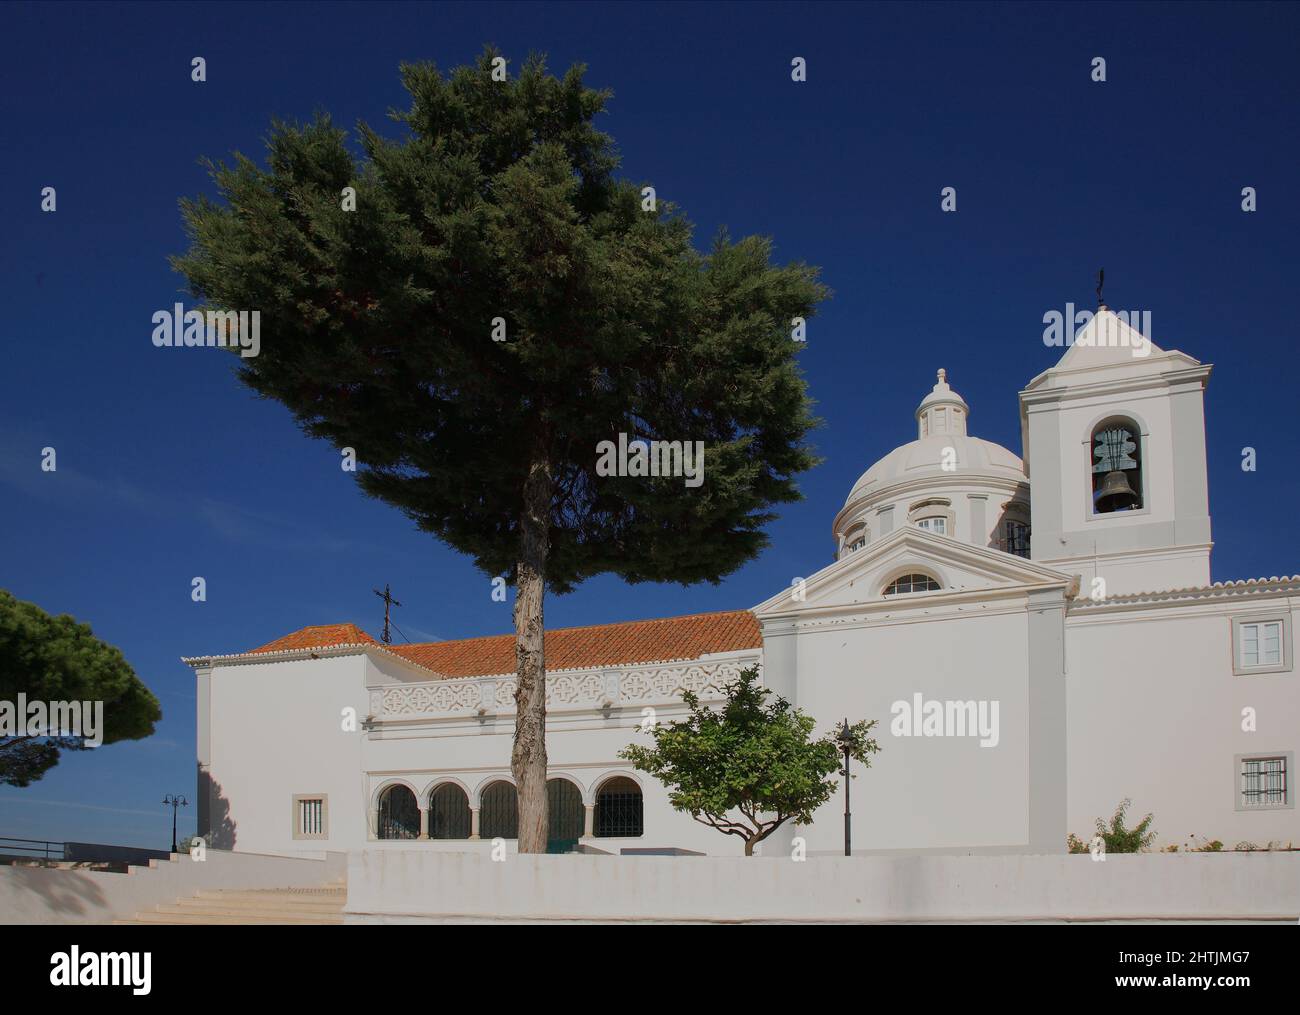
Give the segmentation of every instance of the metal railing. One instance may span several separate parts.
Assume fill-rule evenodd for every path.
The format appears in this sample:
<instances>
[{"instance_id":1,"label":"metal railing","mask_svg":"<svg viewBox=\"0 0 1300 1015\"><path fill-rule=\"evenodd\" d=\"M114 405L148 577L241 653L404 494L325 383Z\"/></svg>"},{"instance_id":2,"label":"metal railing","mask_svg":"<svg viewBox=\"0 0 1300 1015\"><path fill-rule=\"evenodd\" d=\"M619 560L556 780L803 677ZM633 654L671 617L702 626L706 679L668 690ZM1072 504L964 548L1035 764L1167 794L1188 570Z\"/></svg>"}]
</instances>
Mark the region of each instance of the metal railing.
<instances>
[{"instance_id":1,"label":"metal railing","mask_svg":"<svg viewBox=\"0 0 1300 1015\"><path fill-rule=\"evenodd\" d=\"M36 840L7 837L0 837L0 863L11 863L17 860L38 860L44 863L64 861L66 854L66 843L59 841Z\"/></svg>"}]
</instances>

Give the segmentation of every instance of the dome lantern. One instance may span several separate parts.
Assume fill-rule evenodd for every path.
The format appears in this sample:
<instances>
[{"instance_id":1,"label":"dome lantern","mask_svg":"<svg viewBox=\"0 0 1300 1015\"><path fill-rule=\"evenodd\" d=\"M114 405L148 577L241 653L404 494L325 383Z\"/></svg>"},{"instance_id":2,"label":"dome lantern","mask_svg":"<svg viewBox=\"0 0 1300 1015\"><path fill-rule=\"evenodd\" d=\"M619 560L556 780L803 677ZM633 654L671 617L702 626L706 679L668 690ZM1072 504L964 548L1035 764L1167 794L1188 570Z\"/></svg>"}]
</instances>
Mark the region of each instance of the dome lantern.
<instances>
[{"instance_id":1,"label":"dome lantern","mask_svg":"<svg viewBox=\"0 0 1300 1015\"><path fill-rule=\"evenodd\" d=\"M937 383L916 409L915 415L918 423L918 439L949 434L965 436L967 432L967 418L969 414L969 407L963 398L949 386L946 380L946 369L940 368L937 373Z\"/></svg>"}]
</instances>

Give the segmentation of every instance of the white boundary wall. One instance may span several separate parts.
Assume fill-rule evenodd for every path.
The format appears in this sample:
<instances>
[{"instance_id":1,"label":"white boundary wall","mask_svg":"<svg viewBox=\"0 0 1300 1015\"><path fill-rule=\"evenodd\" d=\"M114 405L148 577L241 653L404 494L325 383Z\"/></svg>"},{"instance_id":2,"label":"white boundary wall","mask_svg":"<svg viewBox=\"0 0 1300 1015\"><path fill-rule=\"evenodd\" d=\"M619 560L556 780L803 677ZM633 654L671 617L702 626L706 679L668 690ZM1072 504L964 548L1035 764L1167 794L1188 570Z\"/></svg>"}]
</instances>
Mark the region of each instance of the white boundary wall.
<instances>
[{"instance_id":1,"label":"white boundary wall","mask_svg":"<svg viewBox=\"0 0 1300 1015\"><path fill-rule=\"evenodd\" d=\"M1112 855L1100 863L1085 855L814 857L801 862L770 858L509 855L502 863L480 854L366 850L349 853L346 923L394 923L461 918L514 920L851 921L953 921L1154 919L1223 920L1233 919L1296 920L1300 913L1300 852Z\"/></svg>"},{"instance_id":2,"label":"white boundary wall","mask_svg":"<svg viewBox=\"0 0 1300 1015\"><path fill-rule=\"evenodd\" d=\"M148 867L130 867L126 873L20 866L0 866L0 924L104 924L116 919L128 919L155 906L191 897L202 890L316 887L345 876L345 859L342 853L320 854L317 859L208 850L204 861L195 861L188 855L173 854L171 861L151 861Z\"/></svg>"}]
</instances>

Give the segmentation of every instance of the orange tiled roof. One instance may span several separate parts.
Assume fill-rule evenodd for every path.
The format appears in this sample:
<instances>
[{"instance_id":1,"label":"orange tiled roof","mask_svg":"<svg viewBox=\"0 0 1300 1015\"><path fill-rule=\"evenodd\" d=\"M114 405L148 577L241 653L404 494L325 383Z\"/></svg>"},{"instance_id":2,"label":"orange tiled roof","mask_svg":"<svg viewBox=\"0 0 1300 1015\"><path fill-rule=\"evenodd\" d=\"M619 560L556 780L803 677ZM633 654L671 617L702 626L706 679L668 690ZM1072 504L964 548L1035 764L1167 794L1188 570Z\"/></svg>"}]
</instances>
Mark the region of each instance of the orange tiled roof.
<instances>
[{"instance_id":1,"label":"orange tiled roof","mask_svg":"<svg viewBox=\"0 0 1300 1015\"><path fill-rule=\"evenodd\" d=\"M692 659L706 654L761 647L760 628L753 612L744 610L552 630L545 632L546 669L553 671L607 665ZM390 646L393 652L447 677L466 677L515 672L516 665L515 636L510 634L441 642Z\"/></svg>"},{"instance_id":2,"label":"orange tiled roof","mask_svg":"<svg viewBox=\"0 0 1300 1015\"><path fill-rule=\"evenodd\" d=\"M280 638L251 651L257 653L364 643L369 644L378 644L371 636L352 623L324 625L307 627Z\"/></svg>"},{"instance_id":3,"label":"orange tiled roof","mask_svg":"<svg viewBox=\"0 0 1300 1015\"><path fill-rule=\"evenodd\" d=\"M634 663L644 663L697 658L707 654L761 647L762 641L757 619L749 610L744 610L554 630L545 633L545 651L548 671ZM466 677L515 672L515 635L508 634L451 641L387 646L391 652L446 677ZM339 624L305 628L251 651L256 653L360 643L379 644L354 624Z\"/></svg>"}]
</instances>

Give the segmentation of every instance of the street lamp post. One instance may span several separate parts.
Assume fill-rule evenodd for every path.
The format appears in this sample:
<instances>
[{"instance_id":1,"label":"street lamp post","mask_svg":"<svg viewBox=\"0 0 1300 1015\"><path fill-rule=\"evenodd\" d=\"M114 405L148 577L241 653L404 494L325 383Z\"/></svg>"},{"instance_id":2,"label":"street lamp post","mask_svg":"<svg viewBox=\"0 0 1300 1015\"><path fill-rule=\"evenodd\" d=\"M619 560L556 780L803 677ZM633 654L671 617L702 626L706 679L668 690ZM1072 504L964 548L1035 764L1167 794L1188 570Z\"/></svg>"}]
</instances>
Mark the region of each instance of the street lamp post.
<instances>
[{"instance_id":1,"label":"street lamp post","mask_svg":"<svg viewBox=\"0 0 1300 1015\"><path fill-rule=\"evenodd\" d=\"M164 806L171 806L173 810L173 831L171 853L178 853L177 842L177 809L182 806L187 806L188 802L184 796L176 795L165 795L162 802Z\"/></svg>"},{"instance_id":2,"label":"street lamp post","mask_svg":"<svg viewBox=\"0 0 1300 1015\"><path fill-rule=\"evenodd\" d=\"M850 798L850 754L853 742L847 717L845 717L837 738L844 755L844 767L841 773L845 780L844 839L844 851L846 857L851 856L851 821Z\"/></svg>"}]
</instances>

